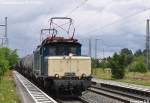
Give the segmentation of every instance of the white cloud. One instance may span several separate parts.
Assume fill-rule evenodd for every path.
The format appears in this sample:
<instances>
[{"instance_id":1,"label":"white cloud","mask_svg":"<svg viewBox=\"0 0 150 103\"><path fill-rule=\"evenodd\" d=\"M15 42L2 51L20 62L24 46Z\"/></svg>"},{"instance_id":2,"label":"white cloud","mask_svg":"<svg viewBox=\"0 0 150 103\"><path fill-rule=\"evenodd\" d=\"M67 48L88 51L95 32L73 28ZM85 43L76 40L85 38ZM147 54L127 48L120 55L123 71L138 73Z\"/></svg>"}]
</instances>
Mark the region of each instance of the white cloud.
<instances>
[{"instance_id":1,"label":"white cloud","mask_svg":"<svg viewBox=\"0 0 150 103\"><path fill-rule=\"evenodd\" d=\"M137 49L144 48L144 43L145 25L146 19L149 18L149 11L142 12L142 13L132 17L126 18L127 16L138 12L146 8L149 8L150 2L149 0L89 0L81 7L71 13L70 12L78 5L85 1L83 0L58 0L60 1L52 0L1 0L0 7L1 18L8 16L8 31L10 42L10 47L20 49L20 55L25 55L25 50L31 53L36 44L40 43L39 42L40 29L44 27L48 27L48 18L55 16L65 16L69 13L69 17L71 17L75 20L76 32L77 37L84 37L88 38L90 37L94 38L98 37L104 40L106 44L119 45L118 47L109 47L105 46L106 50L105 51L107 55L112 54L112 52L117 51L121 48L128 47L135 50ZM23 4L24 1L42 2L38 4L27 2ZM20 4L14 4L16 2L20 2ZM112 24L115 20L117 22ZM15 2L14 3L11 4L11 2Z\"/></svg>"}]
</instances>

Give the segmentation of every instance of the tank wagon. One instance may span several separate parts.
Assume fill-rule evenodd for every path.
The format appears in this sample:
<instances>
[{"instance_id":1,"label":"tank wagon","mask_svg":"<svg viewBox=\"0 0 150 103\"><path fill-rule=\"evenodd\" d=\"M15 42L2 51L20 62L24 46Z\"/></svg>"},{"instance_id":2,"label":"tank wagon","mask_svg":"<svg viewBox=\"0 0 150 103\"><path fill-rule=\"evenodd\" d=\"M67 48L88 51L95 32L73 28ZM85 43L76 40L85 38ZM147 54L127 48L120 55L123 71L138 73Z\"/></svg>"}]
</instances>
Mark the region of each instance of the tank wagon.
<instances>
[{"instance_id":1,"label":"tank wagon","mask_svg":"<svg viewBox=\"0 0 150 103\"><path fill-rule=\"evenodd\" d=\"M81 53L81 46L82 46L78 41L78 40L71 37L71 38L60 37L55 35L51 35L47 37L46 37L36 49L33 53L32 55L28 55L21 59L20 60L16 66L17 71L18 71L30 79L33 80L39 85L46 90L54 94L54 93L58 94L67 95L71 95L75 96L77 95L81 95L82 91L86 90L90 85L91 83L91 58L87 56L82 56ZM55 30L53 29L44 29L47 30ZM61 18L56 18L59 19L63 19ZM70 18L67 18L68 19L70 20ZM67 19L66 18L62 18L65 19Z\"/></svg>"}]
</instances>

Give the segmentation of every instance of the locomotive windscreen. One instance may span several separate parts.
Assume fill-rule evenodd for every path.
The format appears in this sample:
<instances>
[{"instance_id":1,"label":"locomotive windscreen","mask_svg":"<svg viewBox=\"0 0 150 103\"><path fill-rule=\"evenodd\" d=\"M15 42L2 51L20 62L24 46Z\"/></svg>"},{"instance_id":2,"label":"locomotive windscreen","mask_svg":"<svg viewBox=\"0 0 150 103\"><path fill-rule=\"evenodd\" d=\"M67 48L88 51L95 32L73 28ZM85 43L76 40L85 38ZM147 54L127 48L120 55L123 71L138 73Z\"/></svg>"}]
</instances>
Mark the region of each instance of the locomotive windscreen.
<instances>
[{"instance_id":1,"label":"locomotive windscreen","mask_svg":"<svg viewBox=\"0 0 150 103\"><path fill-rule=\"evenodd\" d=\"M44 56L60 56L69 55L71 53L74 55L80 56L81 54L81 44L77 43L54 43L44 46L43 53L44 51Z\"/></svg>"}]
</instances>

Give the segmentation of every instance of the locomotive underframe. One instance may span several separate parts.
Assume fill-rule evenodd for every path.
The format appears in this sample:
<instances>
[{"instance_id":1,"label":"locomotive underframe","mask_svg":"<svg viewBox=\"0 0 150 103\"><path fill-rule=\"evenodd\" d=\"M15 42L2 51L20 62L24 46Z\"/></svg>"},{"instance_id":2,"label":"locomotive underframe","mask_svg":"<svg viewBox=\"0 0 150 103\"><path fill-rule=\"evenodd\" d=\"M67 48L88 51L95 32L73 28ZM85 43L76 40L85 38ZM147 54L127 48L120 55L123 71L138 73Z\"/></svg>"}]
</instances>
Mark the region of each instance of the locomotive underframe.
<instances>
[{"instance_id":1,"label":"locomotive underframe","mask_svg":"<svg viewBox=\"0 0 150 103\"><path fill-rule=\"evenodd\" d=\"M62 96L77 96L81 95L82 91L86 90L91 84L91 79L90 75L89 77L84 77L79 80L78 77L66 77L60 78L44 76L45 77L34 77L36 82L38 85L39 86L45 89L45 91L46 91L51 94L57 96L55 95L59 96L57 95Z\"/></svg>"}]
</instances>

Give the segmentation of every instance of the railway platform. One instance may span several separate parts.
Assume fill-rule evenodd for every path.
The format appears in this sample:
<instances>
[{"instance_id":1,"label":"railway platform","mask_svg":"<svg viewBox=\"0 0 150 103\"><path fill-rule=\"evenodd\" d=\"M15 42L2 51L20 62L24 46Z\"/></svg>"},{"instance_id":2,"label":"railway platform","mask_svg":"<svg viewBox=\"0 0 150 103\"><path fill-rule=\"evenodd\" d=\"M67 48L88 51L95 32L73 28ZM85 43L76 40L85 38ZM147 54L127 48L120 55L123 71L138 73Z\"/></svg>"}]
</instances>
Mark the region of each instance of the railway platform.
<instances>
[{"instance_id":1,"label":"railway platform","mask_svg":"<svg viewBox=\"0 0 150 103\"><path fill-rule=\"evenodd\" d=\"M93 82L105 84L112 85L120 87L132 89L145 92L150 93L150 86L145 86L132 84L128 83L118 82L110 80L106 80L95 78L92 79Z\"/></svg>"},{"instance_id":2,"label":"railway platform","mask_svg":"<svg viewBox=\"0 0 150 103\"><path fill-rule=\"evenodd\" d=\"M13 75L16 85L17 93L21 101L21 103L57 103L56 101L45 93L32 83L19 73L17 71L13 71Z\"/></svg>"},{"instance_id":3,"label":"railway platform","mask_svg":"<svg viewBox=\"0 0 150 103\"><path fill-rule=\"evenodd\" d=\"M93 84L96 84L99 89L101 89L113 92L114 93L116 93L120 95L120 94L128 97L135 98L135 101L139 99L140 101L140 102L144 103L142 102L146 103L150 103L150 87L146 86L132 84L119 82L114 81L110 80L105 80L94 78L92 80Z\"/></svg>"}]
</instances>

